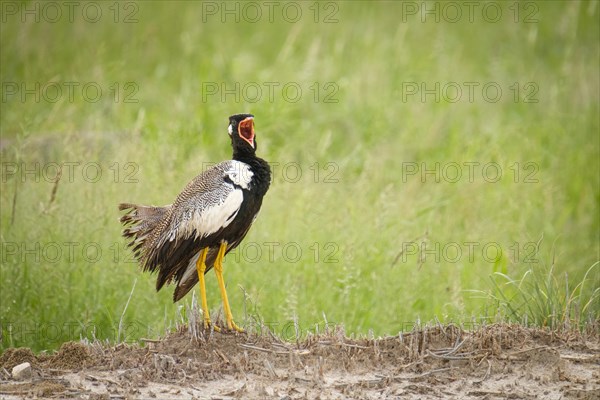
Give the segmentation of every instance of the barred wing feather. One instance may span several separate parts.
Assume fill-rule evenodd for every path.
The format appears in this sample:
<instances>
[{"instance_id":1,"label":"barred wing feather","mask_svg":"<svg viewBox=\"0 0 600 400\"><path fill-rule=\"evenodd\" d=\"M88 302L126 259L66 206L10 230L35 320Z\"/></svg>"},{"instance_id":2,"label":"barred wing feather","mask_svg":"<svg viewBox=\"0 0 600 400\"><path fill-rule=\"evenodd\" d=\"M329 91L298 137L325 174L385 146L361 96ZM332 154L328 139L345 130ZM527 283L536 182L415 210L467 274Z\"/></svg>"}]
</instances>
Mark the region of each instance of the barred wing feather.
<instances>
[{"instance_id":1,"label":"barred wing feather","mask_svg":"<svg viewBox=\"0 0 600 400\"><path fill-rule=\"evenodd\" d=\"M181 276L180 269L186 269L191 259L201 247L201 242L204 238L218 233L230 224L235 218L243 202L243 195L242 188L248 187L252 174L247 165L238 161L225 161L197 176L193 181L189 183L176 200L170 210L168 217L164 219L146 248L147 252L144 258L144 269L152 271L159 270L157 288L161 287L172 279L176 274Z\"/></svg>"}]
</instances>

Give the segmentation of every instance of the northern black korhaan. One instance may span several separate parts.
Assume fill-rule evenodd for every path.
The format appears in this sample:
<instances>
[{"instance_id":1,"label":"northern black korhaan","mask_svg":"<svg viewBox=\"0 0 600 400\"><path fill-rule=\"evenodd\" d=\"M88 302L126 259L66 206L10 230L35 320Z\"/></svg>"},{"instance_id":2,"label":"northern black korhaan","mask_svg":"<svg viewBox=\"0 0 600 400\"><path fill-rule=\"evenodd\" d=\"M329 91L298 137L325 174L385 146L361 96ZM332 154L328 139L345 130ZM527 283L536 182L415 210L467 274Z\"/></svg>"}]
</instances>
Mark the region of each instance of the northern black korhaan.
<instances>
[{"instance_id":1,"label":"northern black korhaan","mask_svg":"<svg viewBox=\"0 0 600 400\"><path fill-rule=\"evenodd\" d=\"M270 184L271 174L268 163L255 155L256 145L254 126L254 116L250 114L238 114L230 117L228 130L233 148L233 159L222 162L203 172L191 181L177 197L174 203L163 207L147 206L124 203L119 205L119 209L127 211L121 220L125 228L123 233L144 271L158 272L157 291L167 283L175 282L174 302L180 300L199 281L204 323L205 328L211 324L207 302L204 275L214 267L221 293L227 328L242 331L234 322L228 301L223 276L223 257L240 244L257 215Z\"/></svg>"}]
</instances>

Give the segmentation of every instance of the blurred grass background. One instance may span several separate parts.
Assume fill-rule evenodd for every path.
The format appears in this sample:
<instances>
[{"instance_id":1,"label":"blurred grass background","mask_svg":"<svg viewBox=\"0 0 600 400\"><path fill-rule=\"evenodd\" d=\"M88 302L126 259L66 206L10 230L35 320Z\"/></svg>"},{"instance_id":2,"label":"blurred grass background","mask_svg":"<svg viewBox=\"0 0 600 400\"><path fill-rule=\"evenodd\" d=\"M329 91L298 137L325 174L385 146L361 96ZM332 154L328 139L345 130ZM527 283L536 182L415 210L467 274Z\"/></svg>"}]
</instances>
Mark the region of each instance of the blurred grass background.
<instances>
[{"instance_id":1,"label":"blurred grass background","mask_svg":"<svg viewBox=\"0 0 600 400\"><path fill-rule=\"evenodd\" d=\"M277 3L270 18L268 6L260 2L261 19L245 3L157 2L92 3L103 13L95 24L82 17L83 3L76 8L71 22L65 7L60 18L37 2L3 4L1 32L2 111L1 116L1 301L2 347L27 345L37 350L58 347L62 341L81 337L117 340L161 335L181 320L181 306L191 302L191 294L178 305L171 303L172 287L155 293L155 277L139 272L121 238L117 203L167 204L204 167L232 156L225 125L230 114L247 111L256 114L258 154L275 165L274 179L260 215L241 248L225 260L225 275L235 318L248 327L258 320L284 335L294 319L304 331L328 323L344 324L347 333L385 335L411 328L415 319L485 323L502 313L496 297L474 296L472 290L493 293L490 278L495 272L518 277L530 269L551 270L576 286L588 271L580 296L592 299L582 320L598 320L600 306L591 293L600 286L599 257L599 1L495 2L503 14L495 23L481 13L488 2L477 3L471 23L466 7L456 23L451 9L440 9L439 23L429 14L423 23L419 2ZM218 314L221 302L215 278L208 276L209 306ZM503 89L498 102L486 101L481 87L491 82ZM440 82L440 96L407 96L407 88L433 88ZM460 101L447 101L457 93L441 91L450 81L463 88ZM290 83L303 90L296 102L280 89ZM490 183L495 171L481 168L491 162L501 167L501 179ZM53 183L57 164L69 163L57 184ZM432 169L440 162L440 173L421 176L422 168ZM464 82L477 82L471 102ZM461 166L462 178L450 183L455 174L452 162ZM37 7L40 18L20 12ZM68 82L75 82L73 99L68 96ZM224 7L240 10L231 14L221 15ZM87 100L81 90L92 82ZM426 2L429 10L443 3ZM475 166L472 180L467 162Z\"/></svg>"}]
</instances>

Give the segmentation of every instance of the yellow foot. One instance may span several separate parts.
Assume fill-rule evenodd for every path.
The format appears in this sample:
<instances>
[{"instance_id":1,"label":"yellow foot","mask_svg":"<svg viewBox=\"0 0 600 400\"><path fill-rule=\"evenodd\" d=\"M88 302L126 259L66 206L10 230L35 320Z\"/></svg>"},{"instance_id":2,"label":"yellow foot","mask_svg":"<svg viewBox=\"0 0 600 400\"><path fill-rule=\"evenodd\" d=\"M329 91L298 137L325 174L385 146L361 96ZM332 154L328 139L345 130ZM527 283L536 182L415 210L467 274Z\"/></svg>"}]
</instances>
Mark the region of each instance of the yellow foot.
<instances>
[{"instance_id":1,"label":"yellow foot","mask_svg":"<svg viewBox=\"0 0 600 400\"><path fill-rule=\"evenodd\" d=\"M223 309L225 316L227 328L231 331L243 332L245 331L234 323L233 318L226 291L223 275L223 267L222 262L226 252L227 248L227 241L222 241L220 245L218 253L214 262L214 267L220 290L223 303Z\"/></svg>"},{"instance_id":2,"label":"yellow foot","mask_svg":"<svg viewBox=\"0 0 600 400\"><path fill-rule=\"evenodd\" d=\"M211 328L216 332L223 332L222 328L208 320L205 319L203 325L205 330L210 330ZM226 331L235 331L239 333L245 333L244 329L240 327L232 321L227 321L227 326Z\"/></svg>"},{"instance_id":3,"label":"yellow foot","mask_svg":"<svg viewBox=\"0 0 600 400\"><path fill-rule=\"evenodd\" d=\"M232 319L231 319L227 321L227 325L229 330L234 330L240 333L243 333L244 331L243 329L236 325Z\"/></svg>"},{"instance_id":4,"label":"yellow foot","mask_svg":"<svg viewBox=\"0 0 600 400\"><path fill-rule=\"evenodd\" d=\"M221 328L211 322L210 318L205 318L204 321L204 328L205 330L209 330L211 327L212 325L212 329L217 332L221 332Z\"/></svg>"}]
</instances>

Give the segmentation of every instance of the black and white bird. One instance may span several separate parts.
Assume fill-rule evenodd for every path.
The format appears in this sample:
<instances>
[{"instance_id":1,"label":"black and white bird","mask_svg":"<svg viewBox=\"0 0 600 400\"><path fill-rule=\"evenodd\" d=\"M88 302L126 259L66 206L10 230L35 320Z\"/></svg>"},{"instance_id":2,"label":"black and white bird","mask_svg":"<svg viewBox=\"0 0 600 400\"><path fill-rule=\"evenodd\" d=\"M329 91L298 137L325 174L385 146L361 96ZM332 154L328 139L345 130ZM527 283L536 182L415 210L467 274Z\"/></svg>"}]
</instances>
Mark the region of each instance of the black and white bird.
<instances>
[{"instance_id":1,"label":"black and white bird","mask_svg":"<svg viewBox=\"0 0 600 400\"><path fill-rule=\"evenodd\" d=\"M211 324L206 297L205 274L214 267L221 293L227 328L231 330L243 331L234 323L228 300L223 277L223 258L230 251L238 246L248 232L261 207L263 198L269 188L271 177L270 167L266 161L256 156L256 144L253 114L238 114L230 116L228 130L233 149L233 159L222 162L203 172L191 181L177 197L174 203L163 207L147 206L124 203L119 205L119 209L127 211L121 220L125 228L123 233L144 271L158 272L157 291L167 283L175 282L174 303L182 298L199 282L205 328Z\"/></svg>"}]
</instances>

